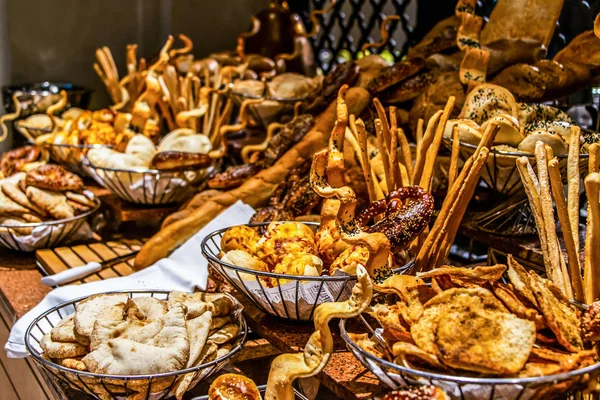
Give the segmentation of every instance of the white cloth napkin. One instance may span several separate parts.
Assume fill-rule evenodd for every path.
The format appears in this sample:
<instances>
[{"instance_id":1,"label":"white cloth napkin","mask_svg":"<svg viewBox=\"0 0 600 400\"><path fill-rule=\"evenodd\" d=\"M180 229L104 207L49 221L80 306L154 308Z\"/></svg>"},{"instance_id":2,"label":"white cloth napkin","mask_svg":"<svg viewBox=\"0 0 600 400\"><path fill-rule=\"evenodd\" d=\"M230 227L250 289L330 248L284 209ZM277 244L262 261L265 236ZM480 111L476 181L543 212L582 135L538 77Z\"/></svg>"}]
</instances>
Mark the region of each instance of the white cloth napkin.
<instances>
[{"instance_id":1,"label":"white cloth napkin","mask_svg":"<svg viewBox=\"0 0 600 400\"><path fill-rule=\"evenodd\" d=\"M84 284L64 286L53 290L36 306L16 322L12 328L5 349L9 358L21 358L29 356L24 343L24 338L27 328L36 317L52 307L70 300L98 293L113 291L137 289L153 289L191 291L195 288L205 291L208 274L207 261L201 253L201 242L209 234L216 230L235 225L246 224L254 213L253 208L243 203L239 200L208 224L168 257L143 270L125 277L96 281Z\"/></svg>"}]
</instances>

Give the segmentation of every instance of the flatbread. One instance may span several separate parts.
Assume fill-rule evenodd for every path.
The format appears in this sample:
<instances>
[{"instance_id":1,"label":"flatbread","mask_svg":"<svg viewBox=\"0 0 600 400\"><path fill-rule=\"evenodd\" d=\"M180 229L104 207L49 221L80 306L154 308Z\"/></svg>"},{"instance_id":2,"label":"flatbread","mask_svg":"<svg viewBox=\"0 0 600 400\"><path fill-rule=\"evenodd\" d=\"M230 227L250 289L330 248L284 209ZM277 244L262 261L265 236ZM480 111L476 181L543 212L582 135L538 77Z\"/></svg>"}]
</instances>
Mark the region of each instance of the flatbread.
<instances>
[{"instance_id":1,"label":"flatbread","mask_svg":"<svg viewBox=\"0 0 600 400\"><path fill-rule=\"evenodd\" d=\"M47 216L48 214L45 210L39 207L34 204L28 199L26 194L21 189L17 183L4 182L0 185L2 191L5 195L16 203L31 210L32 212L41 216Z\"/></svg>"},{"instance_id":2,"label":"flatbread","mask_svg":"<svg viewBox=\"0 0 600 400\"><path fill-rule=\"evenodd\" d=\"M44 210L54 218L58 220L70 218L74 217L75 212L71 205L68 202L66 197L63 193L50 191L31 186L28 186L26 190L27 198L34 204Z\"/></svg>"},{"instance_id":3,"label":"flatbread","mask_svg":"<svg viewBox=\"0 0 600 400\"><path fill-rule=\"evenodd\" d=\"M78 334L88 337L90 337L94 329L94 325L98 319L107 318L113 320L119 320L118 316L123 313L129 298L127 294L119 294L101 294L93 295L82 301L76 305L76 311L74 319L75 324L75 328Z\"/></svg>"},{"instance_id":4,"label":"flatbread","mask_svg":"<svg viewBox=\"0 0 600 400\"><path fill-rule=\"evenodd\" d=\"M40 341L40 345L45 354L49 357L54 358L70 358L85 355L88 351L88 347L78 343L66 342L57 342L52 340L50 333L45 334Z\"/></svg>"},{"instance_id":5,"label":"flatbread","mask_svg":"<svg viewBox=\"0 0 600 400\"><path fill-rule=\"evenodd\" d=\"M75 329L75 325L74 318L75 314L71 314L60 321L51 331L51 338L53 341L64 342L76 342L81 344L85 346L88 346L90 342L88 338L77 333Z\"/></svg>"},{"instance_id":6,"label":"flatbread","mask_svg":"<svg viewBox=\"0 0 600 400\"><path fill-rule=\"evenodd\" d=\"M531 273L531 287L535 295L541 311L545 319L548 326L556 336L559 343L569 351L573 352L577 352L583 349L583 341L581 335L581 324L577 313L572 307L567 300L556 296L557 290L552 290L550 281L543 279L534 273Z\"/></svg>"},{"instance_id":7,"label":"flatbread","mask_svg":"<svg viewBox=\"0 0 600 400\"><path fill-rule=\"evenodd\" d=\"M212 313L211 311L206 311L205 313L198 317L186 321L186 326L188 338L190 342L190 355L186 367L189 368L193 366L199 358L202 351L206 343L211 325Z\"/></svg>"},{"instance_id":8,"label":"flatbread","mask_svg":"<svg viewBox=\"0 0 600 400\"><path fill-rule=\"evenodd\" d=\"M537 301L535 296L531 288L531 277L524 268L516 261L512 255L508 255L508 267L507 274L510 281L517 293L523 297L531 302L531 304L537 307Z\"/></svg>"}]
</instances>

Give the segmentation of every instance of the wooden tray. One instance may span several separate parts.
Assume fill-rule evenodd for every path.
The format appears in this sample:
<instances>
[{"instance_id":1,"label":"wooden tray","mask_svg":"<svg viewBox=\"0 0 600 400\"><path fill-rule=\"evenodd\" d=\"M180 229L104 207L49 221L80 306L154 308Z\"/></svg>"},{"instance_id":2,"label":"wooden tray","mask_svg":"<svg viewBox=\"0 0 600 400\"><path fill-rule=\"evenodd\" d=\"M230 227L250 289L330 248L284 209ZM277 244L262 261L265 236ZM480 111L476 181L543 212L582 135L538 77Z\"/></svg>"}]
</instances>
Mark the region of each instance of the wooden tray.
<instances>
[{"instance_id":1,"label":"wooden tray","mask_svg":"<svg viewBox=\"0 0 600 400\"><path fill-rule=\"evenodd\" d=\"M119 239L113 241L85 244L49 249L45 249L36 251L36 260L38 265L46 275L54 274L65 270L71 268L80 266L92 261L100 262L108 260L137 251L143 244L145 240L133 239ZM90 275L81 280L75 281L68 284L78 284L84 282L88 282L122 276L126 276L134 272L133 267L134 257L129 260L115 265L94 274Z\"/></svg>"}]
</instances>

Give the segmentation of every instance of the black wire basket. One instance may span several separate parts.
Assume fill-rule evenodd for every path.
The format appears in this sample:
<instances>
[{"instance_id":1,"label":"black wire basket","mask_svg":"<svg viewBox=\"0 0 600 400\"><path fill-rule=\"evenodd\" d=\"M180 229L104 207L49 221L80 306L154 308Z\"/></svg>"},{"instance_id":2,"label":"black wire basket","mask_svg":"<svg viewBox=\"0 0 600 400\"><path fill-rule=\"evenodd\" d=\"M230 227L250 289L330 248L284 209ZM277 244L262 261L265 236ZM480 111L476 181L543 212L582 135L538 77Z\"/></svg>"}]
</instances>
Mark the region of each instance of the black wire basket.
<instances>
[{"instance_id":1,"label":"black wire basket","mask_svg":"<svg viewBox=\"0 0 600 400\"><path fill-rule=\"evenodd\" d=\"M192 195L198 184L207 177L210 169L192 169L173 171L162 171L144 168L124 169L108 168L93 165L88 158L84 157L82 161L85 168L98 184L108 189L118 197L128 202L147 205L159 205L180 203Z\"/></svg>"},{"instance_id":2,"label":"black wire basket","mask_svg":"<svg viewBox=\"0 0 600 400\"><path fill-rule=\"evenodd\" d=\"M308 398L303 395L298 391L294 388L294 399L297 400L308 400ZM260 394L264 397L266 390L266 385L261 385L257 387L259 390ZM207 400L209 399L208 395L204 395L206 396L195 397L189 400Z\"/></svg>"},{"instance_id":3,"label":"black wire basket","mask_svg":"<svg viewBox=\"0 0 600 400\"><path fill-rule=\"evenodd\" d=\"M201 245L203 254L207 259L210 265L231 285L264 313L287 320L300 321L311 321L316 307L324 302L334 302L347 300L356 281L356 277L351 275L327 276L310 276L292 275L258 271L240 267L221 261L221 238L229 228L223 228L206 236ZM395 274L404 273L410 269L414 261L412 260L403 266L394 270ZM269 222L245 225L251 227L267 227ZM318 229L319 224L303 222L314 230ZM274 282L273 287L266 287L264 280Z\"/></svg>"},{"instance_id":4,"label":"black wire basket","mask_svg":"<svg viewBox=\"0 0 600 400\"><path fill-rule=\"evenodd\" d=\"M179 378L187 374L195 374L188 389L192 389L196 384L217 372L227 364L242 348L246 340L247 332L247 326L241 312L235 313L234 321L240 329L240 334L232 343L232 348L229 353L205 364L173 372L147 375L115 375L99 374L67 368L57 364L42 356L40 341L61 319L75 312L75 306L87 297L82 297L53 307L36 318L30 325L25 334L25 344L29 353L38 364L61 382L98 400L135 398L136 399L164 399L174 394L173 390ZM168 299L169 291L159 290L134 290L125 292L130 298L143 297L155 297L161 300Z\"/></svg>"},{"instance_id":5,"label":"black wire basket","mask_svg":"<svg viewBox=\"0 0 600 400\"><path fill-rule=\"evenodd\" d=\"M486 378L459 376L420 370L395 364L371 354L358 346L349 336L346 330L346 320L342 319L340 323L340 333L348 348L364 367L370 371L384 384L394 390L411 385L432 385L443 389L452 400L519 400L548 399L564 399L575 400L578 392L584 390L600 376L600 363L596 363L590 366L569 372L539 377L515 378ZM374 328L362 315L357 318L376 343L378 348L385 352L387 348L381 336L381 328Z\"/></svg>"},{"instance_id":6,"label":"black wire basket","mask_svg":"<svg viewBox=\"0 0 600 400\"><path fill-rule=\"evenodd\" d=\"M43 143L42 146L47 149L53 161L62 166L66 169L83 177L90 176L89 172L84 166L82 162L83 159L88 150L100 148L112 148L112 145L98 144L81 144L77 145L71 144L65 144Z\"/></svg>"},{"instance_id":7,"label":"black wire basket","mask_svg":"<svg viewBox=\"0 0 600 400\"><path fill-rule=\"evenodd\" d=\"M0 224L0 246L14 251L31 252L44 248L52 248L71 239L84 225L90 216L96 212L100 206L100 201L95 197L93 207L82 213L71 218L51 221L46 221L33 223L11 224Z\"/></svg>"}]
</instances>

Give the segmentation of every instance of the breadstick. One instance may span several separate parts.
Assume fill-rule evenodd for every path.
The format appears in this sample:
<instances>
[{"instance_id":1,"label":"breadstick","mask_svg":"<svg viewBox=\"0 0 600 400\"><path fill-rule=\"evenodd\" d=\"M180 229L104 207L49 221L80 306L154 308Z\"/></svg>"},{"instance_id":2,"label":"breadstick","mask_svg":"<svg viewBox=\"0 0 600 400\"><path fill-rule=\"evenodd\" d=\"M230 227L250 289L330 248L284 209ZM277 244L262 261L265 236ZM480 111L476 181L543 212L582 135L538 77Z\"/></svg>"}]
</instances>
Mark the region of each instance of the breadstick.
<instances>
[{"instance_id":1,"label":"breadstick","mask_svg":"<svg viewBox=\"0 0 600 400\"><path fill-rule=\"evenodd\" d=\"M600 298L600 248L597 242L600 237L600 200L599 196L600 186L600 173L594 172L586 177L584 181L591 213L591 237L586 237L586 245L590 242L590 248L589 257L586 253L585 266L587 276L584 272L584 279L586 291L586 303L590 304Z\"/></svg>"},{"instance_id":2,"label":"breadstick","mask_svg":"<svg viewBox=\"0 0 600 400\"><path fill-rule=\"evenodd\" d=\"M398 150L397 133L397 127L395 130L390 127L390 141L388 150L389 152L390 174L393 178L394 187L389 190L390 192L402 186L403 186L402 178L400 172L398 164L398 155L397 148Z\"/></svg>"},{"instance_id":3,"label":"breadstick","mask_svg":"<svg viewBox=\"0 0 600 400\"><path fill-rule=\"evenodd\" d=\"M460 146L459 139L459 130L457 125L453 125L453 132L452 137L453 139L452 144L450 164L448 174L448 188L452 187L455 181L458 174L458 162Z\"/></svg>"},{"instance_id":4,"label":"breadstick","mask_svg":"<svg viewBox=\"0 0 600 400\"><path fill-rule=\"evenodd\" d=\"M500 129L500 125L492 123L487 126L482 138L475 152L476 154L484 147L489 149L492 145L495 138Z\"/></svg>"},{"instance_id":5,"label":"breadstick","mask_svg":"<svg viewBox=\"0 0 600 400\"><path fill-rule=\"evenodd\" d=\"M600 165L600 144L598 143L593 143L589 148L589 156L588 173L590 174L594 172L598 172Z\"/></svg>"},{"instance_id":6,"label":"breadstick","mask_svg":"<svg viewBox=\"0 0 600 400\"><path fill-rule=\"evenodd\" d=\"M423 138L423 130L424 120L421 118L418 119L415 138L416 142L416 148L418 154Z\"/></svg>"},{"instance_id":7,"label":"breadstick","mask_svg":"<svg viewBox=\"0 0 600 400\"><path fill-rule=\"evenodd\" d=\"M361 163L363 171L363 174L368 191L369 197L369 201L373 202L377 200L371 168L369 156L367 150L367 139L366 132L363 125L359 128L356 123L353 113L349 118L349 127L357 139L360 149Z\"/></svg>"},{"instance_id":8,"label":"breadstick","mask_svg":"<svg viewBox=\"0 0 600 400\"><path fill-rule=\"evenodd\" d=\"M435 163L441 143L446 124L455 102L455 96L450 96L447 102L439 122L437 125L435 135L431 146L427 152L425 163L420 181L420 186L429 192L433 174Z\"/></svg>"},{"instance_id":9,"label":"breadstick","mask_svg":"<svg viewBox=\"0 0 600 400\"><path fill-rule=\"evenodd\" d=\"M394 186L393 181L393 176L390 176L390 164L388 156L387 146L385 144L385 138L384 138L382 122L378 118L373 122L375 123L377 144L380 152L383 165L384 169L384 173L385 181L387 189L387 193L391 192Z\"/></svg>"},{"instance_id":10,"label":"breadstick","mask_svg":"<svg viewBox=\"0 0 600 400\"><path fill-rule=\"evenodd\" d=\"M573 125L570 129L570 139L567 170L568 187L567 194L567 200L568 214L576 253L579 254L580 245L579 240L579 224L580 170L579 166L580 162L579 156L580 152L580 128Z\"/></svg>"},{"instance_id":11,"label":"breadstick","mask_svg":"<svg viewBox=\"0 0 600 400\"><path fill-rule=\"evenodd\" d=\"M387 148L389 147L391 142L390 137L390 132L389 127L390 127L385 110L383 106L380 101L375 97L373 100L379 120L381 121L383 133L384 142Z\"/></svg>"},{"instance_id":12,"label":"breadstick","mask_svg":"<svg viewBox=\"0 0 600 400\"><path fill-rule=\"evenodd\" d=\"M548 162L548 168L551 185L558 216L562 229L565 244L567 252L570 279L573 290L575 300L585 302L579 259L579 254L574 241L574 236L571 227L567 205L564 194L558 159L554 158Z\"/></svg>"},{"instance_id":13,"label":"breadstick","mask_svg":"<svg viewBox=\"0 0 600 400\"><path fill-rule=\"evenodd\" d=\"M454 210L447 222L446 232L441 235L441 239L437 248L434 247L433 254L435 258L434 268L440 267L445 261L456 236L458 230L462 219L479 181L483 167L485 164L489 155L489 149L483 148L475 157L474 163L468 174L466 179L463 183L455 204L453 206Z\"/></svg>"},{"instance_id":14,"label":"breadstick","mask_svg":"<svg viewBox=\"0 0 600 400\"><path fill-rule=\"evenodd\" d=\"M400 186L400 182L404 186L410 186L410 181L405 179L409 167L412 171L412 163L410 159L410 148L402 130L398 128L396 112L396 107L390 105L389 109L390 113L390 159L394 158L394 162L390 161L395 173L395 178L397 186ZM401 169L400 162L404 163L405 174L402 174Z\"/></svg>"},{"instance_id":15,"label":"breadstick","mask_svg":"<svg viewBox=\"0 0 600 400\"><path fill-rule=\"evenodd\" d=\"M546 146L543 142L538 141L535 148L536 164L538 172L538 177L540 185L540 192L541 214L544 222L548 253L544 257L545 264L549 266L551 274L548 276L561 290L568 298L573 298L571 287L568 283L568 274L566 277L566 272L561 269L560 257L562 257L559 247L554 216L548 171L547 151Z\"/></svg>"},{"instance_id":16,"label":"breadstick","mask_svg":"<svg viewBox=\"0 0 600 400\"><path fill-rule=\"evenodd\" d=\"M377 176L371 163L371 158L370 160L368 148L369 148L367 137L366 129L363 121L359 118L355 123L359 137L360 144L362 153L362 148L364 143L365 154L367 158L371 176L371 182L374 188L375 200L382 200L385 196L382 190Z\"/></svg>"},{"instance_id":17,"label":"breadstick","mask_svg":"<svg viewBox=\"0 0 600 400\"><path fill-rule=\"evenodd\" d=\"M426 270L429 264L430 259L433 255L431 251L432 248L439 239L443 227L451 215L454 205L464 182L475 160L471 156L466 162L456 182L450 189L445 198L438 216L429 234L426 238L421 247L415 261L415 271L421 271Z\"/></svg>"},{"instance_id":18,"label":"breadstick","mask_svg":"<svg viewBox=\"0 0 600 400\"><path fill-rule=\"evenodd\" d=\"M415 166L413 173L412 182L415 184L419 184L422 176L424 166L426 159L426 155L429 148L433 140L435 129L443 112L442 110L438 110L429 120L426 129L425 133L421 135L422 139L418 143ZM421 122L421 133L422 131L422 119ZM417 133L418 136L418 130Z\"/></svg>"},{"instance_id":19,"label":"breadstick","mask_svg":"<svg viewBox=\"0 0 600 400\"><path fill-rule=\"evenodd\" d=\"M395 108L393 114L391 111L392 107L390 107L390 116L391 124L393 129L396 133L398 137L398 142L400 145L402 155L403 163L406 169L408 176L412 178L413 169L411 152L409 143L405 134L402 128L398 128L397 125L396 115ZM414 183L411 181L406 184L411 185Z\"/></svg>"}]
</instances>

